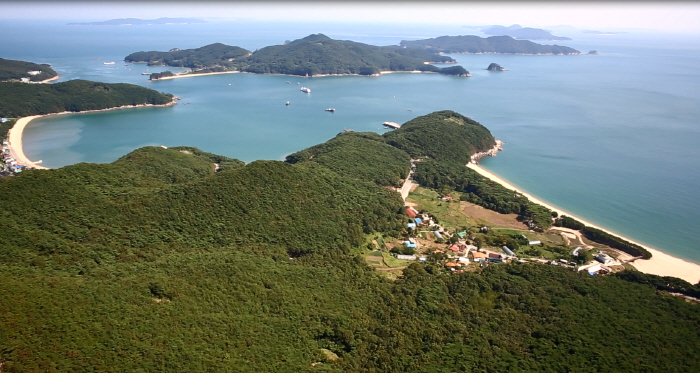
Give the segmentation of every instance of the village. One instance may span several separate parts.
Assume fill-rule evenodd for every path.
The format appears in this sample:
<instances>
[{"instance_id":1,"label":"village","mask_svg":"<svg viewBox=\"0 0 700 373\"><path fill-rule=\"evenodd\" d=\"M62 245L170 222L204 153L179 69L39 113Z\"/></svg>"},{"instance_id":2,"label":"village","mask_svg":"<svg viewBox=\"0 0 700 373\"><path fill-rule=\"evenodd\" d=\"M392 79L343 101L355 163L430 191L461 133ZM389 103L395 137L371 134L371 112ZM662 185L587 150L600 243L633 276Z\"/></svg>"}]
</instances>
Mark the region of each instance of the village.
<instances>
[{"instance_id":1,"label":"village","mask_svg":"<svg viewBox=\"0 0 700 373\"><path fill-rule=\"evenodd\" d=\"M545 232L535 232L522 222L517 221L515 217L497 213L459 200L458 193L441 195L434 191L412 185L405 210L408 220L403 234L400 238L386 237L375 237L369 246L374 248L365 257L368 264L382 272L396 272L388 277L397 277L404 268L412 263L440 263L453 273L472 271L491 265L515 262L557 266L594 275L605 275L626 269L625 254L600 245L596 248L576 231L565 228L553 227ZM447 224L441 224L444 218Z\"/></svg>"}]
</instances>

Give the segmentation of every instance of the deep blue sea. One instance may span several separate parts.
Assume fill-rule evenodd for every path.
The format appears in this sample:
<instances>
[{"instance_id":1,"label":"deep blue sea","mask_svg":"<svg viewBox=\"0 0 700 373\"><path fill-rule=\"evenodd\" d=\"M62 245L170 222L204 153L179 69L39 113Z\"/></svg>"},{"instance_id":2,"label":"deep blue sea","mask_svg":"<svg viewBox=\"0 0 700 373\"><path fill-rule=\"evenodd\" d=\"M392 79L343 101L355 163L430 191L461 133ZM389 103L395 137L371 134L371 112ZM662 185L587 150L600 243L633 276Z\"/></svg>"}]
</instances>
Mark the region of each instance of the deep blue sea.
<instances>
[{"instance_id":1,"label":"deep blue sea","mask_svg":"<svg viewBox=\"0 0 700 373\"><path fill-rule=\"evenodd\" d=\"M139 147L150 145L189 145L249 162L258 159L282 159L284 155L327 140L345 129L382 132L382 121L403 122L434 111L449 109L471 117L488 127L497 139L505 140L505 150L494 158L483 160L482 165L525 191L592 222L668 253L700 263L700 186L700 36L632 32L613 36L567 32L573 40L557 42L586 52L595 48L599 55L561 56L453 55L474 77L462 78L428 74L391 74L378 77L325 77L308 79L288 76L233 74L150 82L140 73L166 70L136 64L125 66L122 58L135 51L195 48L218 41L252 50L319 32L333 38L379 45L397 45L401 40L467 34L472 30L446 25L355 24L219 22L191 25L128 26L67 26L66 22L4 21L0 25L0 57L51 64L64 81L72 79L134 83L183 97L179 105L169 108L148 108L44 118L31 123L24 133L25 154L51 168L82 162L110 162ZM489 72L484 69L493 61L507 68L508 72ZM312 88L312 94L300 93L299 86ZM335 114L323 111L327 107L337 108Z\"/></svg>"}]
</instances>

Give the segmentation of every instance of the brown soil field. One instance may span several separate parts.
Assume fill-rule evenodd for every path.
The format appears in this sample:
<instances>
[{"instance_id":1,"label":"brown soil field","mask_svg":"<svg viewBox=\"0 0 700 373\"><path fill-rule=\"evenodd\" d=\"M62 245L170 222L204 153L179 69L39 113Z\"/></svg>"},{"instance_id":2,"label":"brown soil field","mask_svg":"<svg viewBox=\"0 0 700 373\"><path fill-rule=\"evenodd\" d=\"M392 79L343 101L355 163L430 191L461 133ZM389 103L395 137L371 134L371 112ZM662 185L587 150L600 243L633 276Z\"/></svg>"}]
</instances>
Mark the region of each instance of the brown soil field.
<instances>
[{"instance_id":1,"label":"brown soil field","mask_svg":"<svg viewBox=\"0 0 700 373\"><path fill-rule=\"evenodd\" d=\"M490 210L484 208L480 206L466 202L460 202L464 212L476 221L480 223L492 226L525 230L529 229L525 224L517 220L517 214L503 214Z\"/></svg>"}]
</instances>

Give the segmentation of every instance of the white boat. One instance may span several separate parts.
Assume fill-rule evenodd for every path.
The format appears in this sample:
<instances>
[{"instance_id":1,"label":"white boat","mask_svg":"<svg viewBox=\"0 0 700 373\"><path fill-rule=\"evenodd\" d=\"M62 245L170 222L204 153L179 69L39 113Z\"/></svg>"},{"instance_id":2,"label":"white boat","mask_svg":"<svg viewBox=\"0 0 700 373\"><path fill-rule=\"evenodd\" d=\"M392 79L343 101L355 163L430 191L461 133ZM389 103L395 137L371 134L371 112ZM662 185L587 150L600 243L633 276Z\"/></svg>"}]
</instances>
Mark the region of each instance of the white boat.
<instances>
[{"instance_id":1,"label":"white boat","mask_svg":"<svg viewBox=\"0 0 700 373\"><path fill-rule=\"evenodd\" d=\"M306 93L310 93L312 91L309 88L305 87L301 87L300 89L301 91Z\"/></svg>"},{"instance_id":2,"label":"white boat","mask_svg":"<svg viewBox=\"0 0 700 373\"><path fill-rule=\"evenodd\" d=\"M151 75L151 73L147 72L142 72L141 75Z\"/></svg>"},{"instance_id":3,"label":"white boat","mask_svg":"<svg viewBox=\"0 0 700 373\"><path fill-rule=\"evenodd\" d=\"M103 62L104 65L113 65L116 63L114 62Z\"/></svg>"},{"instance_id":4,"label":"white boat","mask_svg":"<svg viewBox=\"0 0 700 373\"><path fill-rule=\"evenodd\" d=\"M290 104L290 102L288 101L286 101L286 105L289 106Z\"/></svg>"},{"instance_id":5,"label":"white boat","mask_svg":"<svg viewBox=\"0 0 700 373\"><path fill-rule=\"evenodd\" d=\"M334 112L337 110L334 108L328 108L324 110L330 112Z\"/></svg>"}]
</instances>

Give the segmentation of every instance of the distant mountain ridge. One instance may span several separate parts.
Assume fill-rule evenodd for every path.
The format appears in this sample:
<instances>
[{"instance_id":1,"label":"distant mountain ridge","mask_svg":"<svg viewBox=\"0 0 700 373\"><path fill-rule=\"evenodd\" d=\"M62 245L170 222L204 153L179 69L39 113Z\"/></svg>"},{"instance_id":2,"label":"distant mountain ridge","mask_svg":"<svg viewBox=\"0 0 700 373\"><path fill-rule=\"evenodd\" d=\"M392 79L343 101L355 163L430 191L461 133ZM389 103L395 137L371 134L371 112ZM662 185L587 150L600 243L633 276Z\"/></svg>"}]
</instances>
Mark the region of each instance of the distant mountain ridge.
<instances>
[{"instance_id":1,"label":"distant mountain ridge","mask_svg":"<svg viewBox=\"0 0 700 373\"><path fill-rule=\"evenodd\" d=\"M443 36L435 38L410 41L405 40L401 41L400 46L408 48L421 48L434 53L456 53L477 54L488 53L511 54L554 55L579 55L580 51L566 46L550 45L542 45L526 40L516 40L509 36L492 36L487 38L471 35L464 35L460 36Z\"/></svg>"},{"instance_id":2,"label":"distant mountain ridge","mask_svg":"<svg viewBox=\"0 0 700 373\"><path fill-rule=\"evenodd\" d=\"M68 23L68 25L145 25L168 24L181 24L202 23L206 23L206 21L195 18L175 18L161 17L161 18L149 20L134 18L127 18L113 19L105 21L78 23L79 22L72 23Z\"/></svg>"},{"instance_id":3,"label":"distant mountain ridge","mask_svg":"<svg viewBox=\"0 0 700 373\"><path fill-rule=\"evenodd\" d=\"M571 38L552 35L549 31L537 28L523 27L517 24L515 24L507 27L499 25L494 25L487 28L481 28L481 31L487 35L500 36L509 36L521 40L548 40L552 41L563 40L571 40Z\"/></svg>"}]
</instances>

